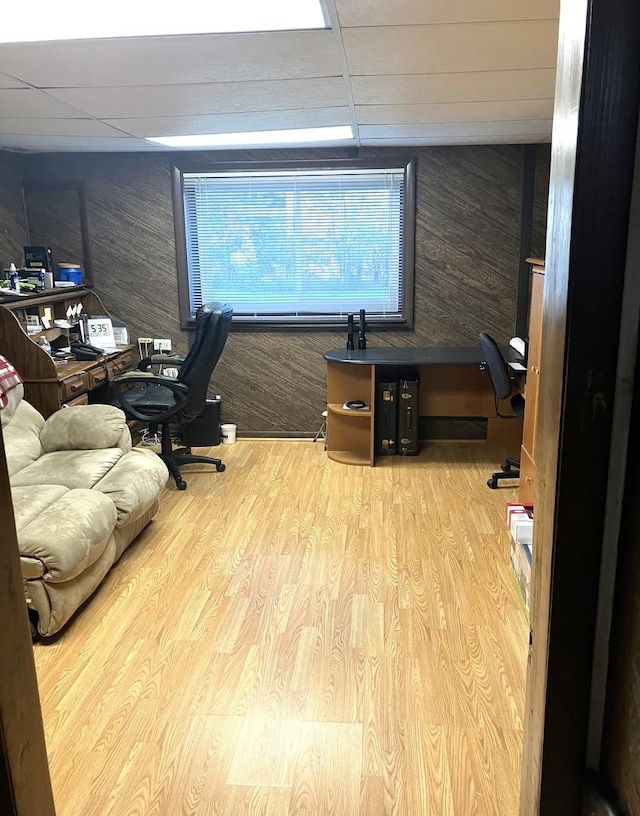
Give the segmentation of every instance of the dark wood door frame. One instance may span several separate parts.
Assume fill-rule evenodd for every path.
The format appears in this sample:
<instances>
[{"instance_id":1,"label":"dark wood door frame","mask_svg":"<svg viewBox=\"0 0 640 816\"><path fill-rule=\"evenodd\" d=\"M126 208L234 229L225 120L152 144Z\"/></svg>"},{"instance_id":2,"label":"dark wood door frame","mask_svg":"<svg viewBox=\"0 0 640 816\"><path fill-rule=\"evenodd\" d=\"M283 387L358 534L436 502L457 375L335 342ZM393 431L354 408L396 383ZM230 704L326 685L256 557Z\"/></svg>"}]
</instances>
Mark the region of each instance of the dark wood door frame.
<instances>
[{"instance_id":1,"label":"dark wood door frame","mask_svg":"<svg viewBox=\"0 0 640 816\"><path fill-rule=\"evenodd\" d=\"M0 539L0 672L0 813L15 816L55 816L35 667L19 560L17 539L2 434L0 428L0 505L3 509L3 530Z\"/></svg>"},{"instance_id":2,"label":"dark wood door frame","mask_svg":"<svg viewBox=\"0 0 640 816\"><path fill-rule=\"evenodd\" d=\"M640 100L640 28L638 0L562 0L549 198L540 399L536 446L539 469L532 583L532 639L528 672L522 776L521 816L576 816L581 814L599 583L611 449L612 423L637 125Z\"/></svg>"}]
</instances>

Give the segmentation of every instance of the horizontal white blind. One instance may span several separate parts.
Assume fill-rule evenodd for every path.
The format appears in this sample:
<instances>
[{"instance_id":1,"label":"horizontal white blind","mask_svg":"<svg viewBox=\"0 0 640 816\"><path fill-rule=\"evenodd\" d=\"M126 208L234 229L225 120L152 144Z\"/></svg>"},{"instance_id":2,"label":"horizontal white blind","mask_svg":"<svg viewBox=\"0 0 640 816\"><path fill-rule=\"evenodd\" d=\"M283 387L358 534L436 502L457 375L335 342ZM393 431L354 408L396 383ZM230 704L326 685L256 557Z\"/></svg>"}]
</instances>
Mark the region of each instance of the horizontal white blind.
<instances>
[{"instance_id":1,"label":"horizontal white blind","mask_svg":"<svg viewBox=\"0 0 640 816\"><path fill-rule=\"evenodd\" d=\"M234 316L257 319L336 318L365 308L369 316L392 317L402 314L403 211L405 180L404 168L379 170L375 169L210 173L184 173L183 181L191 314L204 302L223 301L233 305Z\"/></svg>"}]
</instances>

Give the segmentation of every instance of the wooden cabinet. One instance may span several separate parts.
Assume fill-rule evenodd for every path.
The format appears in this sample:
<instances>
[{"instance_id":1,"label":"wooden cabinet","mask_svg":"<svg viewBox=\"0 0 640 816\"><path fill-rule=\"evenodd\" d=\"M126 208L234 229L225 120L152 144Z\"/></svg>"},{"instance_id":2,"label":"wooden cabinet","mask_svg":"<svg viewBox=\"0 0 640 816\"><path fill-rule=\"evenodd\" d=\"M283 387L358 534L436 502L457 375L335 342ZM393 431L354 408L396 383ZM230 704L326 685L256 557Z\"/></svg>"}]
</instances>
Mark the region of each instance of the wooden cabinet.
<instances>
[{"instance_id":1,"label":"wooden cabinet","mask_svg":"<svg viewBox=\"0 0 640 816\"><path fill-rule=\"evenodd\" d=\"M527 374L525 396L525 408L520 463L519 501L533 505L535 490L535 471L536 461L535 440L538 411L542 330L542 319L544 276L544 266L535 263L532 268L530 311L529 322L529 340L527 360Z\"/></svg>"},{"instance_id":2,"label":"wooden cabinet","mask_svg":"<svg viewBox=\"0 0 640 816\"><path fill-rule=\"evenodd\" d=\"M43 335L52 343L62 337L68 339L69 330L55 326L52 321L66 319L68 307L82 303L84 315L109 315L97 294L84 287L74 287L60 290L49 290L26 297L1 295L0 306L0 351L16 368L24 380L25 398L46 418L64 405L86 403L107 384L109 377L133 367L134 362L133 345L124 346L93 361L58 363L37 343ZM52 327L35 333L29 333L29 317L48 318Z\"/></svg>"}]
</instances>

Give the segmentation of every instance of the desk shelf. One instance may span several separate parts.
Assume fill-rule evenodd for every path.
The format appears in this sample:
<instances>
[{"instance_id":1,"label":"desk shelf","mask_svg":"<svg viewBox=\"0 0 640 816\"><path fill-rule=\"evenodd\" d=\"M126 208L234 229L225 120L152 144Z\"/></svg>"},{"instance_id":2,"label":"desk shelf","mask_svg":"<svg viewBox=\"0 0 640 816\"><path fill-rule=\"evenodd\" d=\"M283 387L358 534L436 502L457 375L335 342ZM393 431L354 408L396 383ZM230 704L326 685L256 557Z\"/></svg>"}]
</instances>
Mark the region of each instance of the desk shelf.
<instances>
[{"instance_id":1,"label":"desk shelf","mask_svg":"<svg viewBox=\"0 0 640 816\"><path fill-rule=\"evenodd\" d=\"M328 410L333 413L356 418L355 417L369 418L373 415L371 409L352 409L344 408L344 404L328 404Z\"/></svg>"},{"instance_id":2,"label":"desk shelf","mask_svg":"<svg viewBox=\"0 0 640 816\"><path fill-rule=\"evenodd\" d=\"M327 374L327 455L333 460L347 464L372 466L374 462L373 417L373 409L347 409L343 407L346 402L353 400L360 400L372 406L374 402L375 386L375 374L373 365L346 365L335 362L328 362Z\"/></svg>"},{"instance_id":3,"label":"desk shelf","mask_svg":"<svg viewBox=\"0 0 640 816\"><path fill-rule=\"evenodd\" d=\"M329 458L339 463L351 465L370 466L370 461L367 455L365 458L356 452L348 450L343 451L341 450L335 450L333 451L328 451Z\"/></svg>"}]
</instances>

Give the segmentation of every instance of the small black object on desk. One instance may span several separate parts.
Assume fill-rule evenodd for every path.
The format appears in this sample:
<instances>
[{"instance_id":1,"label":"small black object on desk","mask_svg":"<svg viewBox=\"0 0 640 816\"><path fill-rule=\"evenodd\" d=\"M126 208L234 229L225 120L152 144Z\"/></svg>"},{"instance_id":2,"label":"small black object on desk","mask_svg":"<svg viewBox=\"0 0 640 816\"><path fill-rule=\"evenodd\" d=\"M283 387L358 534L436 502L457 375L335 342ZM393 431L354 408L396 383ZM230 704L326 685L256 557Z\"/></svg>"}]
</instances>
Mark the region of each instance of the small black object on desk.
<instances>
[{"instance_id":1,"label":"small black object on desk","mask_svg":"<svg viewBox=\"0 0 640 816\"><path fill-rule=\"evenodd\" d=\"M358 344L358 349L366 349L365 322L365 310L361 309L359 313L359 321Z\"/></svg>"},{"instance_id":2,"label":"small black object on desk","mask_svg":"<svg viewBox=\"0 0 640 816\"><path fill-rule=\"evenodd\" d=\"M354 314L349 314L347 318L347 337L346 350L354 350Z\"/></svg>"}]
</instances>

